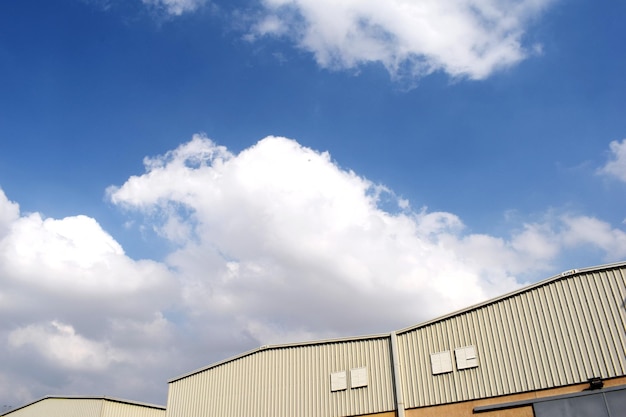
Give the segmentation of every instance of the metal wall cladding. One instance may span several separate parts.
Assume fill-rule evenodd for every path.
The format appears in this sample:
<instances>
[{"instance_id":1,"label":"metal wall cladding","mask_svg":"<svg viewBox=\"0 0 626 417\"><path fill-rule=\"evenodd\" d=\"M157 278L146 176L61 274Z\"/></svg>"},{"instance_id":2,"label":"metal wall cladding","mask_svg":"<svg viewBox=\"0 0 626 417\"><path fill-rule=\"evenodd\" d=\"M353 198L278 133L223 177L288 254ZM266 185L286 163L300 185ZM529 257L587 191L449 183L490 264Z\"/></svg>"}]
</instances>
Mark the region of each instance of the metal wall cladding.
<instances>
[{"instance_id":1,"label":"metal wall cladding","mask_svg":"<svg viewBox=\"0 0 626 417\"><path fill-rule=\"evenodd\" d=\"M170 382L167 411L167 417L210 416L231 417L333 417L376 413L394 410L394 404L389 337L380 337L356 340L324 342L294 346L281 346L262 349ZM368 383L366 387L350 388L350 369L367 367ZM346 390L331 392L330 373L345 370L349 384Z\"/></svg>"},{"instance_id":2,"label":"metal wall cladding","mask_svg":"<svg viewBox=\"0 0 626 417\"><path fill-rule=\"evenodd\" d=\"M49 397L33 403L8 413L9 417L124 417L165 417L165 409L143 405L121 402L103 398L61 398Z\"/></svg>"},{"instance_id":3,"label":"metal wall cladding","mask_svg":"<svg viewBox=\"0 0 626 417\"><path fill-rule=\"evenodd\" d=\"M483 398L585 382L592 376L608 378L626 375L626 266L622 266L580 273L547 281L531 288L449 317L397 333L402 390L406 407L410 408ZM454 349L474 344L478 358L478 367L458 371L454 359ZM452 350L453 372L432 376L430 353Z\"/></svg>"},{"instance_id":4,"label":"metal wall cladding","mask_svg":"<svg viewBox=\"0 0 626 417\"><path fill-rule=\"evenodd\" d=\"M103 408L102 417L165 417L166 413L165 409L162 409L119 402L111 401L105 401Z\"/></svg>"},{"instance_id":5,"label":"metal wall cladding","mask_svg":"<svg viewBox=\"0 0 626 417\"><path fill-rule=\"evenodd\" d=\"M46 398L44 399L9 413L10 417L100 417L102 410L102 400L92 399L79 399L57 398Z\"/></svg>"}]
</instances>

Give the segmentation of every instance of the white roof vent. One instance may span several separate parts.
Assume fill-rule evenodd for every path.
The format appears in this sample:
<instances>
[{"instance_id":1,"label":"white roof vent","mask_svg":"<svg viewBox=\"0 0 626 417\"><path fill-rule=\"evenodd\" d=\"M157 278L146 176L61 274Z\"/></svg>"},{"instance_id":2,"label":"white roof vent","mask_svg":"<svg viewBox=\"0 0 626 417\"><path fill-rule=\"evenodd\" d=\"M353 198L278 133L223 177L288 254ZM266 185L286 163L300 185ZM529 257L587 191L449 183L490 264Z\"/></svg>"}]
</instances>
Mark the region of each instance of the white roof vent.
<instances>
[{"instance_id":1,"label":"white roof vent","mask_svg":"<svg viewBox=\"0 0 626 417\"><path fill-rule=\"evenodd\" d=\"M366 367L361 367L359 368L355 368L350 370L351 380L351 389L362 387L366 387L368 384L368 373Z\"/></svg>"},{"instance_id":2,"label":"white roof vent","mask_svg":"<svg viewBox=\"0 0 626 417\"><path fill-rule=\"evenodd\" d=\"M455 354L457 365L457 369L461 370L476 367L478 366L478 363L475 346L467 346L455 349Z\"/></svg>"},{"instance_id":3,"label":"white roof vent","mask_svg":"<svg viewBox=\"0 0 626 417\"><path fill-rule=\"evenodd\" d=\"M442 351L444 352L431 353L431 358L432 374L435 375L445 373L452 372L452 363L451 358L450 351Z\"/></svg>"},{"instance_id":4,"label":"white roof vent","mask_svg":"<svg viewBox=\"0 0 626 417\"><path fill-rule=\"evenodd\" d=\"M330 377L331 383L331 392L345 390L347 389L347 386L346 371L342 371L338 372L335 372L331 373Z\"/></svg>"}]
</instances>

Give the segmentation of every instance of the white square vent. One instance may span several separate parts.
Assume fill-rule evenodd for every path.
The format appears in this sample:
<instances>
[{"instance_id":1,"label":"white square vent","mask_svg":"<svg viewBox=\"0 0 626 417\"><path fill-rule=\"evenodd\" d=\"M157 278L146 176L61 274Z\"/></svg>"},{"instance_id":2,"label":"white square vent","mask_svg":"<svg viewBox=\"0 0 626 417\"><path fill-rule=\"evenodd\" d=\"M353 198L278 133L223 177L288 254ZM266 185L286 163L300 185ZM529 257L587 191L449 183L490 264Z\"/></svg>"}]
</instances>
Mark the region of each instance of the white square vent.
<instances>
[{"instance_id":1,"label":"white square vent","mask_svg":"<svg viewBox=\"0 0 626 417\"><path fill-rule=\"evenodd\" d=\"M432 374L434 375L451 372L453 371L450 351L442 351L444 352L431 353L431 358Z\"/></svg>"},{"instance_id":2,"label":"white square vent","mask_svg":"<svg viewBox=\"0 0 626 417\"><path fill-rule=\"evenodd\" d=\"M359 368L355 368L350 370L351 380L351 388L367 387L368 383L368 373L366 367L361 367Z\"/></svg>"},{"instance_id":3,"label":"white square vent","mask_svg":"<svg viewBox=\"0 0 626 417\"><path fill-rule=\"evenodd\" d=\"M455 349L455 354L457 365L457 369L461 370L464 369L473 368L478 366L476 351L475 346L468 346Z\"/></svg>"},{"instance_id":4,"label":"white square vent","mask_svg":"<svg viewBox=\"0 0 626 417\"><path fill-rule=\"evenodd\" d=\"M347 388L347 384L346 371L341 371L339 372L335 372L331 373L330 377L331 383L331 392L334 391L346 390Z\"/></svg>"}]
</instances>

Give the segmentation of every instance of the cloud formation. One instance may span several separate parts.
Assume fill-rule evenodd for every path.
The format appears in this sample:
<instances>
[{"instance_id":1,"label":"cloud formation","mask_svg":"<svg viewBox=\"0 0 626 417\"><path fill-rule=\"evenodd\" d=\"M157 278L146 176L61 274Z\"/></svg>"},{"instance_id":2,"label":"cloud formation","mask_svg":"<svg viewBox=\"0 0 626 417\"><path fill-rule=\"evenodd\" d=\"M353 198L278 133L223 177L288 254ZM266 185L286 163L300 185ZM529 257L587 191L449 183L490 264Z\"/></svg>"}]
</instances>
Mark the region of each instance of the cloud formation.
<instances>
[{"instance_id":1,"label":"cloud formation","mask_svg":"<svg viewBox=\"0 0 626 417\"><path fill-rule=\"evenodd\" d=\"M130 178L123 186L109 190L112 201L125 207L137 209L163 220L157 227L162 236L178 238L188 232L186 243L168 257L167 262L186 278L186 306L196 314L218 314L244 318L237 326L246 329L258 340L281 339L280 331L289 339L294 328L317 335L364 331L374 326L382 331L402 316L408 317L437 312L471 303L516 286L513 275L502 274L495 289L484 281L475 269L469 268L453 249L442 244L442 236L456 236L463 226L457 217L448 213L416 213L398 208L395 214L378 208L380 194L389 192L352 172L340 169L326 153L315 152L285 138L269 137L236 156L205 138L196 135L192 141L161 157L147 159L145 175ZM406 314L384 313L394 304ZM414 312L416 302L420 304L420 313ZM373 310L373 303L381 306Z\"/></svg>"},{"instance_id":2,"label":"cloud formation","mask_svg":"<svg viewBox=\"0 0 626 417\"><path fill-rule=\"evenodd\" d=\"M0 358L0 390L11 381L10 397L2 399L16 405L46 394L112 395L164 404L168 378L264 344L384 332L402 328L510 291L531 280L546 277L569 252L591 249L608 262L626 258L626 233L599 219L567 213L547 213L540 221L517 225L504 237L469 232L457 214L413 208L389 189L338 165L327 152L314 151L284 137L268 137L237 154L200 135L163 155L144 159L145 172L106 190L111 202L136 216L174 249L162 260L134 260L126 255L121 245L92 218L80 215L57 219L24 212L0 190Z\"/></svg>"},{"instance_id":3,"label":"cloud formation","mask_svg":"<svg viewBox=\"0 0 626 417\"><path fill-rule=\"evenodd\" d=\"M183 15L182 14L195 11L205 4L207 0L142 0L143 4L170 15L177 16Z\"/></svg>"},{"instance_id":4,"label":"cloud formation","mask_svg":"<svg viewBox=\"0 0 626 417\"><path fill-rule=\"evenodd\" d=\"M518 63L540 46L524 44L524 35L532 20L543 12L553 0L431 0L421 1L391 0L384 1L364 0L262 0L263 16L252 28L251 37L278 36L292 39L301 48L312 53L320 67L335 69L352 69L368 63L381 63L394 78L416 78L437 71L442 71L453 77L466 77L472 79L484 79L495 71Z\"/></svg>"},{"instance_id":5,"label":"cloud formation","mask_svg":"<svg viewBox=\"0 0 626 417\"><path fill-rule=\"evenodd\" d=\"M626 182L626 138L621 141L612 141L610 144L610 156L609 161L598 171L602 174L613 177L623 182Z\"/></svg>"},{"instance_id":6,"label":"cloud formation","mask_svg":"<svg viewBox=\"0 0 626 417\"><path fill-rule=\"evenodd\" d=\"M290 40L300 48L313 54L318 65L327 69L357 69L362 65L374 63L382 64L395 80L412 81L440 70L453 78L485 79L496 71L512 66L540 50L541 44L527 44L525 37L534 20L543 13L554 0L423 0L418 2L402 0L257 0L250 3L248 11L237 10L233 17L238 21L252 22L244 38L251 40L272 36ZM206 4L208 0L141 0L147 7L169 16L178 16L196 11Z\"/></svg>"},{"instance_id":7,"label":"cloud formation","mask_svg":"<svg viewBox=\"0 0 626 417\"><path fill-rule=\"evenodd\" d=\"M34 324L12 331L9 335L8 340L10 348L21 348L28 346L35 348L37 352L51 362L61 364L65 369L90 370L103 370L112 362L123 358L116 358L117 354L106 346L88 339L78 334L72 326L54 320L44 325Z\"/></svg>"},{"instance_id":8,"label":"cloud formation","mask_svg":"<svg viewBox=\"0 0 626 417\"><path fill-rule=\"evenodd\" d=\"M61 219L43 218L39 213L21 214L17 203L10 201L0 189L0 318L0 355L3 359L0 369L0 388L4 380L11 381L11 390L3 391L4 400L16 405L42 395L74 392L83 394L104 393L102 385L105 380L112 395L149 396L153 381L144 381L144 386L129 387L127 381L145 378L156 357L163 359L172 330L164 321L162 313L177 302L177 284L171 271L162 263L146 260L134 260L126 256L122 248L94 219L80 215ZM102 382L93 381L93 375L100 375ZM97 385L97 391L88 391Z\"/></svg>"},{"instance_id":9,"label":"cloud formation","mask_svg":"<svg viewBox=\"0 0 626 417\"><path fill-rule=\"evenodd\" d=\"M145 213L161 236L182 244L165 261L181 275L184 285L185 305L191 317L205 317L198 322L210 322L209 317L222 316L235 320L235 326L263 343L293 340L295 335L317 337L389 330L495 296L517 287L530 276L550 269L565 249L591 246L604 252L606 261L626 256L625 233L597 219L572 215L547 215L543 222L521 225L506 238L468 233L460 218L451 213L416 210L385 188L338 166L326 152L316 152L286 138L268 137L237 155L198 134L191 141L162 156L145 160L146 173L108 191L113 203ZM390 211L380 208L382 199L396 201L398 209Z\"/></svg>"}]
</instances>

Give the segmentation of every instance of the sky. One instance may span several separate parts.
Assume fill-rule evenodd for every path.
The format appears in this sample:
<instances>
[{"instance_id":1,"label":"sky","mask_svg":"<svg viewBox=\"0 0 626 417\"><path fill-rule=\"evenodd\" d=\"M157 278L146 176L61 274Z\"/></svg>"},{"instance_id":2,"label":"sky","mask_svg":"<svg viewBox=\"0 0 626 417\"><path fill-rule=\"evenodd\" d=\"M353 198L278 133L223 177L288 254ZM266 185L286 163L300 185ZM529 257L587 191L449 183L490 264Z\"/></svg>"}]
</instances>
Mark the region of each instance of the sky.
<instances>
[{"instance_id":1,"label":"sky","mask_svg":"<svg viewBox=\"0 0 626 417\"><path fill-rule=\"evenodd\" d=\"M47 395L104 395L165 405L168 379L263 345L391 332L478 303L568 270L626 260L626 98L626 3L582 0L188 0L11 0L0 2L0 412Z\"/></svg>"}]
</instances>

